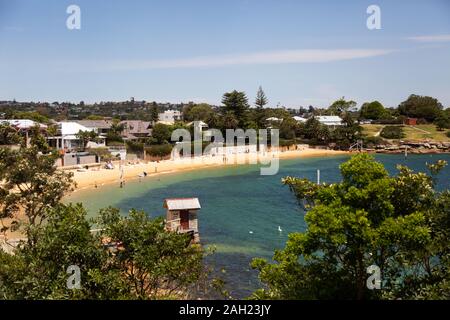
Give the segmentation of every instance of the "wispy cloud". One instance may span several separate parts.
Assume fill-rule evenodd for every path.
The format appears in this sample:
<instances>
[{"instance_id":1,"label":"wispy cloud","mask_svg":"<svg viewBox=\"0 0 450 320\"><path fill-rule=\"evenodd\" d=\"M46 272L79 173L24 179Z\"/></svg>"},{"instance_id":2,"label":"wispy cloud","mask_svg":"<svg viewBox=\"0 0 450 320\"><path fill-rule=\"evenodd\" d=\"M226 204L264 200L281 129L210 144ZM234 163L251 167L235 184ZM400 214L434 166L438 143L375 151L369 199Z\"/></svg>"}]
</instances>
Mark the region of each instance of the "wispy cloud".
<instances>
[{"instance_id":1,"label":"wispy cloud","mask_svg":"<svg viewBox=\"0 0 450 320\"><path fill-rule=\"evenodd\" d=\"M448 42L450 41L450 34L443 34L439 35L432 35L418 36L408 37L407 39L412 41L426 43Z\"/></svg>"},{"instance_id":2,"label":"wispy cloud","mask_svg":"<svg viewBox=\"0 0 450 320\"><path fill-rule=\"evenodd\" d=\"M106 61L101 63L97 63L89 70L98 70L102 71L109 70L134 70L157 69L180 68L205 68L220 67L240 65L262 65L285 64L308 63L321 63L366 58L386 55L394 51L393 50L379 49L306 49L304 50L288 50L228 55L206 56L176 59L138 60L132 60Z\"/></svg>"}]
</instances>

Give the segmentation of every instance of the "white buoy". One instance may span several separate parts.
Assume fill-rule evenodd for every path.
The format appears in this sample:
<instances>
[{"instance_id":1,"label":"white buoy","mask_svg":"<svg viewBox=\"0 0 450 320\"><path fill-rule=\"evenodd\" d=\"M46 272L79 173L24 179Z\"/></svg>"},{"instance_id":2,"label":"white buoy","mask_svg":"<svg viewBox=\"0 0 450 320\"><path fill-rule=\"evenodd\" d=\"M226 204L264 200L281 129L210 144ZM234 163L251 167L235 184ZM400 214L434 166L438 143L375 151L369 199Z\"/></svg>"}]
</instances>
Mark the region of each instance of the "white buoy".
<instances>
[{"instance_id":1,"label":"white buoy","mask_svg":"<svg viewBox=\"0 0 450 320\"><path fill-rule=\"evenodd\" d=\"M282 232L281 226L278 226L278 231L281 232Z\"/></svg>"},{"instance_id":2,"label":"white buoy","mask_svg":"<svg viewBox=\"0 0 450 320\"><path fill-rule=\"evenodd\" d=\"M250 234L253 234L253 231L249 231Z\"/></svg>"}]
</instances>

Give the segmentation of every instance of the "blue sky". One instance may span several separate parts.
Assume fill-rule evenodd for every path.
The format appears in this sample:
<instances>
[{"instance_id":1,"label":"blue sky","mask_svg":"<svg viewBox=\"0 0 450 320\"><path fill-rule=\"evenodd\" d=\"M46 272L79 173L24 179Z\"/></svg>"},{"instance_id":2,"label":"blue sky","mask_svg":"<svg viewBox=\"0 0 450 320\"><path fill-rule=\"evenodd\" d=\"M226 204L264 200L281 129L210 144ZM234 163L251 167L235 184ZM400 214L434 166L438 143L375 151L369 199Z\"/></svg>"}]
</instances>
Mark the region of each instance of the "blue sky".
<instances>
[{"instance_id":1,"label":"blue sky","mask_svg":"<svg viewBox=\"0 0 450 320\"><path fill-rule=\"evenodd\" d=\"M265 91L272 106L281 105L294 107L311 105L325 107L342 96L356 100L359 104L377 99L387 106L396 106L411 93L435 96L446 106L450 106L450 1L444 0L337 1L261 0L156 0L145 1L66 0L0 0L0 100L37 101L83 101L87 102L135 99L177 102L188 101L219 103L223 93L234 89L246 91L251 103L260 84ZM66 7L76 3L81 9L81 30L69 30L66 26ZM366 26L367 6L377 4L381 10L381 30L369 30Z\"/></svg>"}]
</instances>

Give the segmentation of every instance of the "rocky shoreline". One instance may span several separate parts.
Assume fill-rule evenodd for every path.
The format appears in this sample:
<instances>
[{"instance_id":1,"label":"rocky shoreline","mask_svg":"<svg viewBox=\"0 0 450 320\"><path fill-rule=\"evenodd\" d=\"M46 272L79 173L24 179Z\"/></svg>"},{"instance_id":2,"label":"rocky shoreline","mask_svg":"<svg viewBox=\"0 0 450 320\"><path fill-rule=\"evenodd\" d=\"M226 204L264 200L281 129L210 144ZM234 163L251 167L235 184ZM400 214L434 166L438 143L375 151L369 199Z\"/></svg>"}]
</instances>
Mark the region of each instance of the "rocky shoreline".
<instances>
[{"instance_id":1,"label":"rocky shoreline","mask_svg":"<svg viewBox=\"0 0 450 320\"><path fill-rule=\"evenodd\" d=\"M429 154L446 153L450 153L450 142L402 142L399 144L383 144L377 145L372 148L367 148L365 149L367 152L392 154L405 153L405 149L408 154Z\"/></svg>"}]
</instances>

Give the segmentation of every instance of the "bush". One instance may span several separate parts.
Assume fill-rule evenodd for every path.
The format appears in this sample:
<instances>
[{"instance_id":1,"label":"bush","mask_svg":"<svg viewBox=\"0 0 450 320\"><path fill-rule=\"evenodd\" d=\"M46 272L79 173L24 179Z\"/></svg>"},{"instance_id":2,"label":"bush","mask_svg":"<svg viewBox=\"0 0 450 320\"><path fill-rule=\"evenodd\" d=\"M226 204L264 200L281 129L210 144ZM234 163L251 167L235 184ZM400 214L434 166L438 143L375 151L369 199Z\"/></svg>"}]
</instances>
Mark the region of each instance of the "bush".
<instances>
[{"instance_id":1,"label":"bush","mask_svg":"<svg viewBox=\"0 0 450 320\"><path fill-rule=\"evenodd\" d=\"M164 157L171 154L173 146L170 144L164 144L162 145L153 145L145 148L146 153L151 156L154 157Z\"/></svg>"},{"instance_id":2,"label":"bush","mask_svg":"<svg viewBox=\"0 0 450 320\"><path fill-rule=\"evenodd\" d=\"M387 126L383 128L380 134L381 137L388 139L400 139L404 137L405 136L403 130L404 129L400 126Z\"/></svg>"},{"instance_id":3,"label":"bush","mask_svg":"<svg viewBox=\"0 0 450 320\"><path fill-rule=\"evenodd\" d=\"M144 152L143 151L144 145L142 142L133 141L129 140L127 141L126 142L126 147L127 151L135 152L140 153Z\"/></svg>"},{"instance_id":4,"label":"bush","mask_svg":"<svg viewBox=\"0 0 450 320\"><path fill-rule=\"evenodd\" d=\"M371 136L369 137L364 137L363 142L366 146L372 146L382 144L386 142L381 137L377 136Z\"/></svg>"},{"instance_id":5,"label":"bush","mask_svg":"<svg viewBox=\"0 0 450 320\"><path fill-rule=\"evenodd\" d=\"M291 139L279 139L279 147L287 147L291 146L295 144L295 140Z\"/></svg>"},{"instance_id":6,"label":"bush","mask_svg":"<svg viewBox=\"0 0 450 320\"><path fill-rule=\"evenodd\" d=\"M446 134L446 136L450 138L450 131L447 131Z\"/></svg>"}]
</instances>

